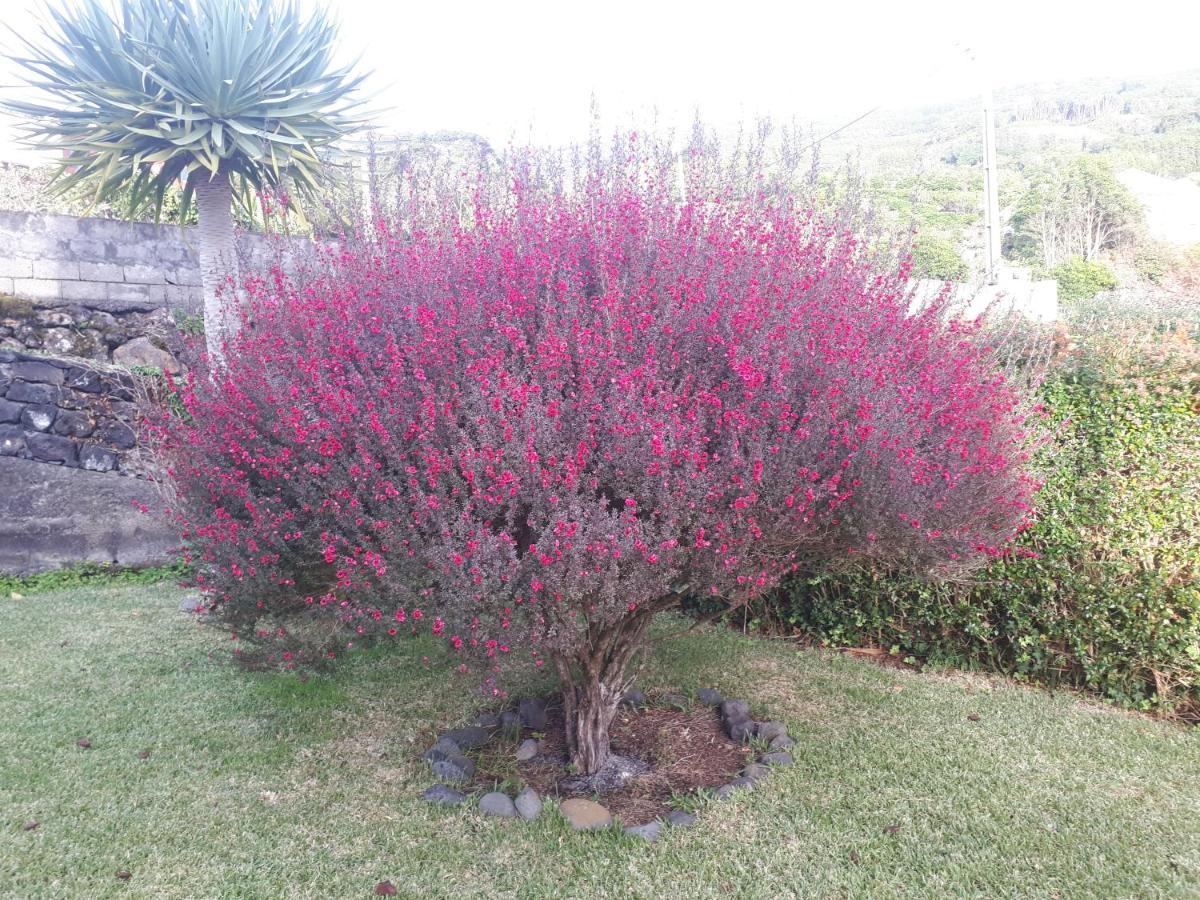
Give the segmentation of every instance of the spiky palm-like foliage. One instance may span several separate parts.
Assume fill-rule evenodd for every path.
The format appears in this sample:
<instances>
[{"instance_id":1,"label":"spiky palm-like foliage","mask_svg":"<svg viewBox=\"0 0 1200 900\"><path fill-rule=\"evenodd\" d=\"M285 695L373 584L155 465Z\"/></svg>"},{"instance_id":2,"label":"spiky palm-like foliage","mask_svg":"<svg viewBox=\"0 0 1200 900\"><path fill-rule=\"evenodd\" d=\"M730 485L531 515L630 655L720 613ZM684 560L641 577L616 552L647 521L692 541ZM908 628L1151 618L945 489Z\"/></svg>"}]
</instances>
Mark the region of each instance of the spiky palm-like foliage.
<instances>
[{"instance_id":1,"label":"spiky palm-like foliage","mask_svg":"<svg viewBox=\"0 0 1200 900\"><path fill-rule=\"evenodd\" d=\"M302 16L294 0L123 0L116 10L103 0L81 0L76 5L50 10L39 40L24 40L25 54L14 57L39 96L6 98L0 104L23 121L31 143L61 153L59 173L50 187L63 192L86 186L97 202L123 200L131 214L151 202L159 215L168 187L182 180L182 213L195 201L200 215L199 240L209 349L214 353L235 319L219 298L222 281L236 272L231 215L232 180L248 191L277 188L285 179L302 193L314 192L321 163L317 153L359 124L353 115L362 76L332 62L336 26L323 11Z\"/></svg>"}]
</instances>

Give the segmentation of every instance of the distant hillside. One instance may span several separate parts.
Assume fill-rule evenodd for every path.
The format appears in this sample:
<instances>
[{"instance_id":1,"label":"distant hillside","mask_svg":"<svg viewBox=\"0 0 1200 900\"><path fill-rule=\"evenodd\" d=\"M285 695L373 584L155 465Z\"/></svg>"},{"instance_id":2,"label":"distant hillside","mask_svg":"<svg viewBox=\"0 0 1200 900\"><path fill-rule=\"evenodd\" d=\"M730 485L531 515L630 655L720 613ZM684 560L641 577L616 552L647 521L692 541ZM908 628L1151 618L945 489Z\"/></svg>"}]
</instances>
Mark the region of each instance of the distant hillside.
<instances>
[{"instance_id":1,"label":"distant hillside","mask_svg":"<svg viewBox=\"0 0 1200 900\"><path fill-rule=\"evenodd\" d=\"M1049 153L1078 152L1111 154L1116 169L1132 168L1167 177L1200 176L1200 68L1180 73L1140 80L1092 79L1075 82L1025 85L996 91L998 149L1002 162L1022 166ZM978 165L982 156L979 101L969 98L952 104L879 111L823 143L822 154L824 165L840 165L849 157L857 157L861 170L870 175L901 175L940 168ZM826 122L815 128L819 134L838 126L838 122Z\"/></svg>"}]
</instances>

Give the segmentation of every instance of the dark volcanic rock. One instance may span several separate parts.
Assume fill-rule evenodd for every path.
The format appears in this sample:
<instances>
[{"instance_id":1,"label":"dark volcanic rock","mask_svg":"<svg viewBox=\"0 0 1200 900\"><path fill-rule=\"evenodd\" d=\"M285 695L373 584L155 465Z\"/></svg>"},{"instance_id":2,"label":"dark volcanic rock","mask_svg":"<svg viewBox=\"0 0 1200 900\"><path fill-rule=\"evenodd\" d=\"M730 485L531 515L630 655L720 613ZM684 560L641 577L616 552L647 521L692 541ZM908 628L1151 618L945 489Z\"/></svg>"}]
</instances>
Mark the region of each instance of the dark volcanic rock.
<instances>
[{"instance_id":1,"label":"dark volcanic rock","mask_svg":"<svg viewBox=\"0 0 1200 900\"><path fill-rule=\"evenodd\" d=\"M458 805L462 803L467 799L466 795L454 789L442 784L437 784L432 786L422 793L423 798L428 801L448 805Z\"/></svg>"},{"instance_id":2,"label":"dark volcanic rock","mask_svg":"<svg viewBox=\"0 0 1200 900\"><path fill-rule=\"evenodd\" d=\"M784 724L776 721L759 723L757 731L757 737L768 742L776 738L787 734L787 729Z\"/></svg>"},{"instance_id":3,"label":"dark volcanic rock","mask_svg":"<svg viewBox=\"0 0 1200 900\"><path fill-rule=\"evenodd\" d=\"M26 442L31 455L35 459L47 462L58 462L68 465L76 465L78 457L78 445L68 438L38 432L26 435Z\"/></svg>"},{"instance_id":4,"label":"dark volcanic rock","mask_svg":"<svg viewBox=\"0 0 1200 900\"><path fill-rule=\"evenodd\" d=\"M471 749L480 747L487 743L490 738L490 732L485 728L478 726L466 726L451 730L442 735L442 739L447 739L453 742L463 749Z\"/></svg>"},{"instance_id":5,"label":"dark volcanic rock","mask_svg":"<svg viewBox=\"0 0 1200 900\"><path fill-rule=\"evenodd\" d=\"M647 698L644 691L634 689L626 692L622 697L619 705L635 708L644 708L647 704Z\"/></svg>"},{"instance_id":6,"label":"dark volcanic rock","mask_svg":"<svg viewBox=\"0 0 1200 900\"><path fill-rule=\"evenodd\" d=\"M721 708L721 714L725 719L736 718L749 718L749 705L747 701L739 699L722 701Z\"/></svg>"},{"instance_id":7,"label":"dark volcanic rock","mask_svg":"<svg viewBox=\"0 0 1200 900\"><path fill-rule=\"evenodd\" d=\"M487 814L503 818L514 818L517 814L517 810L512 799L502 792L491 792L481 797L479 804L480 810Z\"/></svg>"},{"instance_id":8,"label":"dark volcanic rock","mask_svg":"<svg viewBox=\"0 0 1200 900\"><path fill-rule=\"evenodd\" d=\"M675 827L689 827L695 824L697 818L694 814L681 810L672 810L665 818L666 822Z\"/></svg>"},{"instance_id":9,"label":"dark volcanic rock","mask_svg":"<svg viewBox=\"0 0 1200 900\"><path fill-rule=\"evenodd\" d=\"M119 457L113 452L93 444L82 444L79 450L79 464L81 468L91 471L100 472L107 472L116 469L118 465Z\"/></svg>"},{"instance_id":10,"label":"dark volcanic rock","mask_svg":"<svg viewBox=\"0 0 1200 900\"><path fill-rule=\"evenodd\" d=\"M29 382L36 382L58 386L63 384L65 375L63 369L48 363L33 361L19 361L12 364L12 371L14 376Z\"/></svg>"},{"instance_id":11,"label":"dark volcanic rock","mask_svg":"<svg viewBox=\"0 0 1200 900\"><path fill-rule=\"evenodd\" d=\"M518 713L521 723L525 727L535 731L544 731L547 724L546 705L545 700L535 697L521 698L518 707Z\"/></svg>"},{"instance_id":12,"label":"dark volcanic rock","mask_svg":"<svg viewBox=\"0 0 1200 900\"><path fill-rule=\"evenodd\" d=\"M20 421L23 405L0 398L0 423L15 423Z\"/></svg>"},{"instance_id":13,"label":"dark volcanic rock","mask_svg":"<svg viewBox=\"0 0 1200 900\"><path fill-rule=\"evenodd\" d=\"M56 405L59 395L59 388L53 385L15 380L9 386L6 393L6 399L13 402L46 405Z\"/></svg>"},{"instance_id":14,"label":"dark volcanic rock","mask_svg":"<svg viewBox=\"0 0 1200 900\"><path fill-rule=\"evenodd\" d=\"M647 841L652 843L658 840L662 833L662 822L655 820L643 825L626 827L624 833L631 836L640 837Z\"/></svg>"},{"instance_id":15,"label":"dark volcanic rock","mask_svg":"<svg viewBox=\"0 0 1200 900\"><path fill-rule=\"evenodd\" d=\"M780 766L789 766L793 764L793 757L788 753L784 751L773 751L759 755L759 761L766 764Z\"/></svg>"},{"instance_id":16,"label":"dark volcanic rock","mask_svg":"<svg viewBox=\"0 0 1200 900\"><path fill-rule=\"evenodd\" d=\"M53 426L54 433L61 435L73 437L87 437L95 430L95 420L85 412L64 410L58 413Z\"/></svg>"},{"instance_id":17,"label":"dark volcanic rock","mask_svg":"<svg viewBox=\"0 0 1200 900\"><path fill-rule=\"evenodd\" d=\"M28 405L21 411L21 422L26 428L38 431L47 431L54 422L58 412L57 407L45 405Z\"/></svg>"}]
</instances>

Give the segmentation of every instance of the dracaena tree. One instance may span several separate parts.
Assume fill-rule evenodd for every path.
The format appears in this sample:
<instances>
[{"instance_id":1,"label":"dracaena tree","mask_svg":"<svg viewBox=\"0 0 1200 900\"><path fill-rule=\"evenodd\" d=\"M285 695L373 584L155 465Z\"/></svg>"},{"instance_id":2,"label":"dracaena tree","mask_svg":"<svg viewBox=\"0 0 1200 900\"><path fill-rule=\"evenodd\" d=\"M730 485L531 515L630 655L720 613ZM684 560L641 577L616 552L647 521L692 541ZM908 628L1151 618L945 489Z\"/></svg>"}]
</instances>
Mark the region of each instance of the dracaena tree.
<instances>
[{"instance_id":1,"label":"dracaena tree","mask_svg":"<svg viewBox=\"0 0 1200 900\"><path fill-rule=\"evenodd\" d=\"M303 194L315 191L321 161L318 154L355 125L356 90L362 78L332 61L336 27L323 10L302 14L292 0L124 0L115 6L100 0L79 0L78 4L50 9L40 39L22 39L23 49L12 57L28 78L26 89L2 100L3 109L20 118L33 144L60 153L53 191L88 190L96 202L110 201L125 207L131 215L152 204L157 217L170 187L182 183L181 218L195 201L209 353L219 357L222 339L237 327L238 311L222 300L222 286L238 277L231 206L235 186L246 193L274 190L286 183Z\"/></svg>"},{"instance_id":2,"label":"dracaena tree","mask_svg":"<svg viewBox=\"0 0 1200 900\"><path fill-rule=\"evenodd\" d=\"M171 504L190 542L212 617L258 657L291 667L309 658L317 635L322 657L427 626L464 659L478 654L500 677L507 663L549 667L561 680L570 753L580 773L599 774L610 764L609 726L651 637L652 621L690 595L744 604L801 563L817 559L956 571L1000 552L1025 523L1035 485L1025 470L1034 425L1021 395L1006 383L972 325L954 319L940 300L916 310L907 282L907 265L877 253L850 207L814 207L751 151L736 168L699 135L679 162L660 141L636 136L570 159L517 153L471 186L414 178L404 201L300 284L277 274L252 286L256 328L238 335L227 367L212 378L197 373L180 389L187 416L163 421L160 449L171 471Z\"/></svg>"}]
</instances>

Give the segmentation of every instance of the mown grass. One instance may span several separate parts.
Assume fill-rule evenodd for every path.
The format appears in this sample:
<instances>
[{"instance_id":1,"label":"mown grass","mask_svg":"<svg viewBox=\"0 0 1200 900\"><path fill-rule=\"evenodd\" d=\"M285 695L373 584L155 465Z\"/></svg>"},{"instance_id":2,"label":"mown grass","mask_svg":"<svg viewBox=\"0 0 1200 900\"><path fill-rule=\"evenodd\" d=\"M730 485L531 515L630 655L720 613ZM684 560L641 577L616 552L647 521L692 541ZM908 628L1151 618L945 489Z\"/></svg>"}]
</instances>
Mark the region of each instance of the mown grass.
<instances>
[{"instance_id":1,"label":"mown grass","mask_svg":"<svg viewBox=\"0 0 1200 900\"><path fill-rule=\"evenodd\" d=\"M437 729L466 719L480 705L468 682L454 680L421 642L361 657L331 675L309 678L238 671L227 665L223 640L178 610L180 593L159 584L84 589L0 599L0 897L368 897L378 881L391 880L402 897L1148 897L1200 895L1200 733L1089 704L1076 695L1043 693L984 678L899 672L861 661L707 629L666 643L644 676L645 687L717 687L788 723L798 742L797 763L747 794L703 809L699 823L650 845L616 834L573 834L553 812L532 825L483 819L476 811L431 808L418 795L432 780L417 756Z\"/></svg>"}]
</instances>

